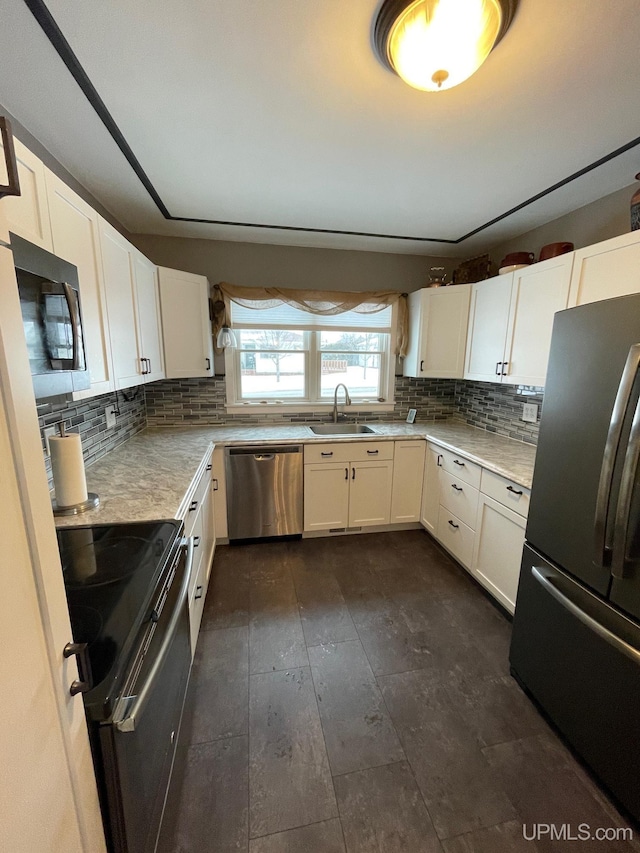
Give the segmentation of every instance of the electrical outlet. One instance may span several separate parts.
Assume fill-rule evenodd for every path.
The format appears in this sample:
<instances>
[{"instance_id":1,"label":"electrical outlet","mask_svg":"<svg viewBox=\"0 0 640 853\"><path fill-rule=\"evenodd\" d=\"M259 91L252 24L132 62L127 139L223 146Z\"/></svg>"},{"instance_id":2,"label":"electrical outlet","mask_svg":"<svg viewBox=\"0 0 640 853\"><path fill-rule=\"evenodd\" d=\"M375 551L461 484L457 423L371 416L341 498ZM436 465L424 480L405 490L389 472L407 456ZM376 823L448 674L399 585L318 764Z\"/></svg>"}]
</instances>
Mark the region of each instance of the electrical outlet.
<instances>
[{"instance_id":1,"label":"electrical outlet","mask_svg":"<svg viewBox=\"0 0 640 853\"><path fill-rule=\"evenodd\" d=\"M49 437L56 435L57 430L54 426L44 428L43 433L45 444L45 455L50 457L50 452Z\"/></svg>"},{"instance_id":2,"label":"electrical outlet","mask_svg":"<svg viewBox=\"0 0 640 853\"><path fill-rule=\"evenodd\" d=\"M522 420L526 422L537 423L538 417L538 408L537 404L529 403L527 404L523 404L523 409Z\"/></svg>"},{"instance_id":3,"label":"electrical outlet","mask_svg":"<svg viewBox=\"0 0 640 853\"><path fill-rule=\"evenodd\" d=\"M116 426L116 416L113 405L106 407L105 411L106 425L107 429L110 429Z\"/></svg>"}]
</instances>

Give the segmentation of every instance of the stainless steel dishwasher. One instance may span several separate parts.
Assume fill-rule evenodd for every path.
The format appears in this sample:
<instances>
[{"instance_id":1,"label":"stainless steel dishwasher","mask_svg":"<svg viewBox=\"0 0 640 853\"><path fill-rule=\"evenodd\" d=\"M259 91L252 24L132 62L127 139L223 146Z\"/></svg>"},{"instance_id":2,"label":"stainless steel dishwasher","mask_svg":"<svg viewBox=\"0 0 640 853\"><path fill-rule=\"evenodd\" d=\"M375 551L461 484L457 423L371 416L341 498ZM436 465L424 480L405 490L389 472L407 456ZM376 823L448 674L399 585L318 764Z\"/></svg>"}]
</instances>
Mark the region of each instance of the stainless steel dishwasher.
<instances>
[{"instance_id":1,"label":"stainless steel dishwasher","mask_svg":"<svg viewBox=\"0 0 640 853\"><path fill-rule=\"evenodd\" d=\"M260 447L256 446L239 446L226 448L226 465L228 524L229 540L236 540L294 535L303 533L303 449L301 445Z\"/></svg>"}]
</instances>

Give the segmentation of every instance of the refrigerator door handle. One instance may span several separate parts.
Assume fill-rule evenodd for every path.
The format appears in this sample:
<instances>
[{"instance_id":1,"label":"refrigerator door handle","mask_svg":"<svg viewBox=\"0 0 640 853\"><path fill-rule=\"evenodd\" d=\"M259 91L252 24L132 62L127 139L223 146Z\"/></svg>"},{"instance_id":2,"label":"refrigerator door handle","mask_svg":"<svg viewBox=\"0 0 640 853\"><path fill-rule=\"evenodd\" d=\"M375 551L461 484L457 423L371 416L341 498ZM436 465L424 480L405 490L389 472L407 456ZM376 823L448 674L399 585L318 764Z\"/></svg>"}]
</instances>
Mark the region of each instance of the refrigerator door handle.
<instances>
[{"instance_id":1,"label":"refrigerator door handle","mask_svg":"<svg viewBox=\"0 0 640 853\"><path fill-rule=\"evenodd\" d=\"M553 582L553 573L546 568L531 566L531 573L534 578L549 594L582 623L618 651L633 661L636 665L640 665L640 651L625 641L580 607L570 598L563 593Z\"/></svg>"},{"instance_id":2,"label":"refrigerator door handle","mask_svg":"<svg viewBox=\"0 0 640 853\"><path fill-rule=\"evenodd\" d=\"M611 531L607 529L607 519L615 462L623 426L636 375L640 366L640 343L635 343L630 348L620 381L613 408L603 456L599 483L597 492L594 525L595 543L594 564L598 566L608 565L613 547L613 536Z\"/></svg>"},{"instance_id":3,"label":"refrigerator door handle","mask_svg":"<svg viewBox=\"0 0 640 853\"><path fill-rule=\"evenodd\" d=\"M614 529L612 565L612 573L615 578L624 579L627 560L627 541L632 499L640 455L640 400L639 398L635 411L628 443L621 479L617 509L615 518Z\"/></svg>"}]
</instances>

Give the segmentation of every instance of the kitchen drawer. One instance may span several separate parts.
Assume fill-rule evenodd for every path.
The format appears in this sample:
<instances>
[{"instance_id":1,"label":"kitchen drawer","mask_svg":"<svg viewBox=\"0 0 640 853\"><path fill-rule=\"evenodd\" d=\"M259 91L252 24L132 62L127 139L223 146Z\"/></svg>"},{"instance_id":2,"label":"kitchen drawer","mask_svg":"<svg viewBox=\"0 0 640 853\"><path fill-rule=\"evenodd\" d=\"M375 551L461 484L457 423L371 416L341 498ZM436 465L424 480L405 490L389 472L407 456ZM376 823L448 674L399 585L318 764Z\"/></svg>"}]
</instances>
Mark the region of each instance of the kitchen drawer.
<instances>
[{"instance_id":1,"label":"kitchen drawer","mask_svg":"<svg viewBox=\"0 0 640 853\"><path fill-rule=\"evenodd\" d=\"M361 441L359 442L340 442L309 444L304 445L304 464L323 462L354 462L378 460L392 460L394 452L394 441Z\"/></svg>"},{"instance_id":2,"label":"kitchen drawer","mask_svg":"<svg viewBox=\"0 0 640 853\"><path fill-rule=\"evenodd\" d=\"M452 475L442 468L439 468L439 500L441 505L454 514L465 524L475 531L479 491L456 476Z\"/></svg>"},{"instance_id":3,"label":"kitchen drawer","mask_svg":"<svg viewBox=\"0 0 640 853\"><path fill-rule=\"evenodd\" d=\"M468 568L471 566L475 532L445 507L440 505L438 520L437 538L461 564Z\"/></svg>"},{"instance_id":4,"label":"kitchen drawer","mask_svg":"<svg viewBox=\"0 0 640 853\"><path fill-rule=\"evenodd\" d=\"M209 460L196 485L186 506L183 517L185 525L185 536L192 535L197 516L206 497L212 481L211 467L208 471L206 467L211 465L211 460Z\"/></svg>"},{"instance_id":5,"label":"kitchen drawer","mask_svg":"<svg viewBox=\"0 0 640 853\"><path fill-rule=\"evenodd\" d=\"M439 461L439 466L452 475L464 481L475 488L479 490L481 477L481 466L470 461L465 457L444 448L437 448L441 458Z\"/></svg>"},{"instance_id":6,"label":"kitchen drawer","mask_svg":"<svg viewBox=\"0 0 640 853\"><path fill-rule=\"evenodd\" d=\"M481 491L509 508L520 515L526 518L528 513L530 497L530 490L516 483L490 471L483 468L481 484Z\"/></svg>"}]
</instances>

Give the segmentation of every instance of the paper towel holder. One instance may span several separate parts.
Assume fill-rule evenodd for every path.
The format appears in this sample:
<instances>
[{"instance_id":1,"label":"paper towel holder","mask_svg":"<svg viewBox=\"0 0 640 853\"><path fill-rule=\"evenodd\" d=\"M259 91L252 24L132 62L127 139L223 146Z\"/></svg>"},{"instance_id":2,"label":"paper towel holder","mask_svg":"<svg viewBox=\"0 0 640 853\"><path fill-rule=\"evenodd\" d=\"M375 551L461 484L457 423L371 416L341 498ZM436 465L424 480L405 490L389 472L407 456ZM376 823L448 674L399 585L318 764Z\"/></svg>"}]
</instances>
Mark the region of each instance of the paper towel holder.
<instances>
[{"instance_id":1,"label":"paper towel holder","mask_svg":"<svg viewBox=\"0 0 640 853\"><path fill-rule=\"evenodd\" d=\"M54 516L72 516L80 514L95 508L100 504L99 496L96 493L88 492L87 500L77 504L67 506L59 505L55 497L51 498L52 507ZM56 423L60 436L65 437L65 427L64 420Z\"/></svg>"},{"instance_id":2,"label":"paper towel holder","mask_svg":"<svg viewBox=\"0 0 640 853\"><path fill-rule=\"evenodd\" d=\"M52 505L54 516L71 516L83 513L98 506L100 502L99 497L96 493L89 492L87 500L81 503L69 506L59 506L55 498L52 498Z\"/></svg>"}]
</instances>

